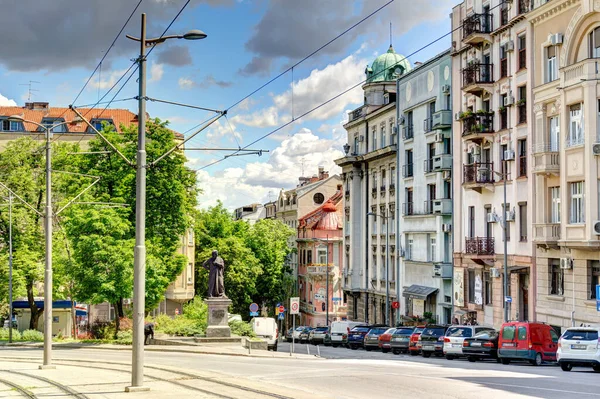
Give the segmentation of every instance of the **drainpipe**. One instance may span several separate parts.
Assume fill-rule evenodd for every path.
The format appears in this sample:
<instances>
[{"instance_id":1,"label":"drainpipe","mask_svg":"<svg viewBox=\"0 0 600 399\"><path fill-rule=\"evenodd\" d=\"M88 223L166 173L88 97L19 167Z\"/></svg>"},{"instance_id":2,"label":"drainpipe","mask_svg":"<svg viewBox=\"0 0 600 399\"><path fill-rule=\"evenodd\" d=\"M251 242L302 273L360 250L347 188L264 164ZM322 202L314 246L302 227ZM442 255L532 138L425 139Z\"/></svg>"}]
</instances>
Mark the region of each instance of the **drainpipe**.
<instances>
[{"instance_id":1,"label":"drainpipe","mask_svg":"<svg viewBox=\"0 0 600 399\"><path fill-rule=\"evenodd\" d=\"M363 177L365 180L365 322L369 323L369 250L369 216L367 215L369 212L369 192L368 163L364 162L364 172ZM367 119L365 122L365 153L368 153L369 133L369 124Z\"/></svg>"},{"instance_id":2,"label":"drainpipe","mask_svg":"<svg viewBox=\"0 0 600 399\"><path fill-rule=\"evenodd\" d=\"M398 78L396 81L396 124L397 128L396 137L396 144L397 148L396 155L396 190L396 204L395 208L396 222L396 233L395 237L396 243L396 249L395 253L396 259L396 267L397 271L396 276L396 295L399 306L396 312L396 319L397 323L401 323L401 314L405 304L402 300L403 282L403 273L401 273L401 257L399 256L401 252L401 231L400 194L400 172L401 159L400 148L400 126L399 122L401 114L399 106L400 92L400 83Z\"/></svg>"}]
</instances>

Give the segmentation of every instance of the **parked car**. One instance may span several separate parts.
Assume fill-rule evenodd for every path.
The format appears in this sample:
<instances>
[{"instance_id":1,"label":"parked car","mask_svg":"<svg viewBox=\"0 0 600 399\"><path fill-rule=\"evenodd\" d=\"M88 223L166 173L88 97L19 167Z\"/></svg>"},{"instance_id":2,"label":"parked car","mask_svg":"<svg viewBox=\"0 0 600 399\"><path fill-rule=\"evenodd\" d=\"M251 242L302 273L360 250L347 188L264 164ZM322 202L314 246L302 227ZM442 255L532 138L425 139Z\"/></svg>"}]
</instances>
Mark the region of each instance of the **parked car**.
<instances>
[{"instance_id":1,"label":"parked car","mask_svg":"<svg viewBox=\"0 0 600 399\"><path fill-rule=\"evenodd\" d=\"M413 331L413 332L410 337L409 344L409 352L411 356L416 356L420 354L421 350L419 346L418 345L418 339L423 331L425 327L426 326L417 326Z\"/></svg>"},{"instance_id":2,"label":"parked car","mask_svg":"<svg viewBox=\"0 0 600 399\"><path fill-rule=\"evenodd\" d=\"M502 325L498 346L498 354L503 364L508 364L513 360L525 360L536 366L540 365L545 361L556 361L556 355L559 337L555 330L548 324L529 322L507 322Z\"/></svg>"},{"instance_id":3,"label":"parked car","mask_svg":"<svg viewBox=\"0 0 600 399\"><path fill-rule=\"evenodd\" d=\"M293 332L293 337L296 342L298 342L300 339L300 335L304 330L307 327L305 326L297 326Z\"/></svg>"},{"instance_id":4,"label":"parked car","mask_svg":"<svg viewBox=\"0 0 600 399\"><path fill-rule=\"evenodd\" d=\"M323 339L323 345L326 346L332 346L331 335L330 328L329 330L325 335Z\"/></svg>"},{"instance_id":5,"label":"parked car","mask_svg":"<svg viewBox=\"0 0 600 399\"><path fill-rule=\"evenodd\" d=\"M408 352L409 350L410 337L411 337L415 329L414 327L400 327L395 329L391 336L391 341L390 345L391 349L394 354L399 354L402 352Z\"/></svg>"},{"instance_id":6,"label":"parked car","mask_svg":"<svg viewBox=\"0 0 600 399\"><path fill-rule=\"evenodd\" d=\"M365 335L369 332L371 328L367 325L361 325L353 328L351 330L348 334L348 338L347 339L348 343L348 347L353 350L363 347Z\"/></svg>"},{"instance_id":7,"label":"parked car","mask_svg":"<svg viewBox=\"0 0 600 399\"><path fill-rule=\"evenodd\" d=\"M447 327L440 325L427 325L419 337L417 347L420 347L421 351L421 355L426 358L430 357L433 353L436 356L443 356L444 337Z\"/></svg>"},{"instance_id":8,"label":"parked car","mask_svg":"<svg viewBox=\"0 0 600 399\"><path fill-rule=\"evenodd\" d=\"M274 318L262 317L256 317L252 319L252 328L257 337L265 339L267 341L268 349L269 350L277 351L277 340L279 333L276 320Z\"/></svg>"},{"instance_id":9,"label":"parked car","mask_svg":"<svg viewBox=\"0 0 600 399\"><path fill-rule=\"evenodd\" d=\"M307 343L309 339L310 332L315 328L311 327L306 327L300 332L299 337L300 344L301 343Z\"/></svg>"},{"instance_id":10,"label":"parked car","mask_svg":"<svg viewBox=\"0 0 600 399\"><path fill-rule=\"evenodd\" d=\"M498 347L499 333L494 330L484 330L475 334L472 338L464 338L462 352L467 357L468 361L473 362L487 358L499 360L498 357Z\"/></svg>"},{"instance_id":11,"label":"parked car","mask_svg":"<svg viewBox=\"0 0 600 399\"><path fill-rule=\"evenodd\" d=\"M600 327L596 326L576 327L569 328L563 333L558 342L557 359L560 366L563 371L571 371L572 367L592 367L595 372L600 372Z\"/></svg>"},{"instance_id":12,"label":"parked car","mask_svg":"<svg viewBox=\"0 0 600 399\"><path fill-rule=\"evenodd\" d=\"M382 351L384 353L391 351L391 341L393 333L396 331L396 328L388 328L383 334L379 335L378 344L378 346Z\"/></svg>"},{"instance_id":13,"label":"parked car","mask_svg":"<svg viewBox=\"0 0 600 399\"><path fill-rule=\"evenodd\" d=\"M335 321L331 323L330 330L331 346L336 347L342 345L347 345L348 341L348 335L351 329L359 325L364 325L364 323L357 322L353 321Z\"/></svg>"},{"instance_id":14,"label":"parked car","mask_svg":"<svg viewBox=\"0 0 600 399\"><path fill-rule=\"evenodd\" d=\"M292 342L293 329L291 328L290 328L286 331L285 336L285 338L287 342Z\"/></svg>"},{"instance_id":15,"label":"parked car","mask_svg":"<svg viewBox=\"0 0 600 399\"><path fill-rule=\"evenodd\" d=\"M308 340L310 344L316 345L318 343L323 343L325 336L329 330L329 327L318 327L310 331Z\"/></svg>"},{"instance_id":16,"label":"parked car","mask_svg":"<svg viewBox=\"0 0 600 399\"><path fill-rule=\"evenodd\" d=\"M447 360L452 360L457 357L463 356L463 343L465 339L472 337L478 333L484 331L494 331L493 327L477 326L452 326L447 329L444 339L443 352Z\"/></svg>"},{"instance_id":17,"label":"parked car","mask_svg":"<svg viewBox=\"0 0 600 399\"><path fill-rule=\"evenodd\" d=\"M384 334L389 328L388 326L377 326L370 329L368 333L365 335L364 342L364 346L365 350L370 351L374 349L379 349L379 339L380 335Z\"/></svg>"}]
</instances>

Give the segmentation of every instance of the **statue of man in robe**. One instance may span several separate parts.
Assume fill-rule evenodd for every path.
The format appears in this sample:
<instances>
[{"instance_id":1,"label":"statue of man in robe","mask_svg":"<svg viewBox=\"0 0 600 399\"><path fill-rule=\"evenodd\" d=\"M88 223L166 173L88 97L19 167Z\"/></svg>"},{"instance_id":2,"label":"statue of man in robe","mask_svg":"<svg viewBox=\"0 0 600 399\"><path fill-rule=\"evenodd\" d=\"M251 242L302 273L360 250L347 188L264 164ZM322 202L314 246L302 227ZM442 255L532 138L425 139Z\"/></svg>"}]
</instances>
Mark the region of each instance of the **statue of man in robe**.
<instances>
[{"instance_id":1,"label":"statue of man in robe","mask_svg":"<svg viewBox=\"0 0 600 399\"><path fill-rule=\"evenodd\" d=\"M209 271L208 286L208 297L211 298L226 297L224 289L223 274L225 266L224 260L218 256L218 251L213 250L212 257L206 260L202 265L205 269Z\"/></svg>"}]
</instances>

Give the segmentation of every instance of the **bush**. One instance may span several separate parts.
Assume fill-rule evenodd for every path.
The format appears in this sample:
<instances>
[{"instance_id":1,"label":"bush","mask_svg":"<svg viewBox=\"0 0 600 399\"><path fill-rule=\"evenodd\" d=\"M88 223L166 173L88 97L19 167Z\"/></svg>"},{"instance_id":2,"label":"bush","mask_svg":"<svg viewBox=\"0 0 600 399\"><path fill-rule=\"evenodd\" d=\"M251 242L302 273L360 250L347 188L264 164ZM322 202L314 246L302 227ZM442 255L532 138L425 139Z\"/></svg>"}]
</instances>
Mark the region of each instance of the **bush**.
<instances>
[{"instance_id":1,"label":"bush","mask_svg":"<svg viewBox=\"0 0 600 399\"><path fill-rule=\"evenodd\" d=\"M245 336L250 337L252 338L256 336L252 328L251 324L246 322L237 320L232 320L234 321L229 322L229 326L231 329L231 333L240 336Z\"/></svg>"},{"instance_id":2,"label":"bush","mask_svg":"<svg viewBox=\"0 0 600 399\"><path fill-rule=\"evenodd\" d=\"M91 326L91 333L94 339L107 340L113 339L115 332L115 327L114 322L96 320Z\"/></svg>"},{"instance_id":3,"label":"bush","mask_svg":"<svg viewBox=\"0 0 600 399\"><path fill-rule=\"evenodd\" d=\"M124 345L128 345L132 344L132 333L131 329L126 331L120 331L117 333L117 337L115 342L118 344Z\"/></svg>"},{"instance_id":4,"label":"bush","mask_svg":"<svg viewBox=\"0 0 600 399\"><path fill-rule=\"evenodd\" d=\"M194 320L205 330L207 326L208 316L208 307L201 298L195 297L192 301L187 304L183 305L183 317L187 319Z\"/></svg>"},{"instance_id":5,"label":"bush","mask_svg":"<svg viewBox=\"0 0 600 399\"><path fill-rule=\"evenodd\" d=\"M8 341L9 337L9 329L7 328L0 328L0 340L4 340ZM19 331L15 329L14 328L12 332L13 336L13 341L16 341L21 339L21 335Z\"/></svg>"},{"instance_id":6,"label":"bush","mask_svg":"<svg viewBox=\"0 0 600 399\"><path fill-rule=\"evenodd\" d=\"M43 333L39 331L35 330L25 330L21 335L21 340L24 341L43 341L44 339Z\"/></svg>"}]
</instances>

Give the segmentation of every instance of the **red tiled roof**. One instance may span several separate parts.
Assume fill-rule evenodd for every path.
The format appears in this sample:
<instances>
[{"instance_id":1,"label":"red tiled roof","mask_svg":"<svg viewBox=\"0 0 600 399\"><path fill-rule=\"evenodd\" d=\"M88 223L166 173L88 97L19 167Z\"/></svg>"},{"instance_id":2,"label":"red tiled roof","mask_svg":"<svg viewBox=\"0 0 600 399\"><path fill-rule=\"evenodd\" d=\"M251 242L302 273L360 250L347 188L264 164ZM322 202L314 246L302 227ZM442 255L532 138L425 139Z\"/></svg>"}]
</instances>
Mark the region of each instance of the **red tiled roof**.
<instances>
[{"instance_id":1,"label":"red tiled roof","mask_svg":"<svg viewBox=\"0 0 600 399\"><path fill-rule=\"evenodd\" d=\"M306 215L300 218L298 228L303 228L317 230L334 230L342 228L341 219L342 195L342 191L337 191L332 197L319 207Z\"/></svg>"}]
</instances>

